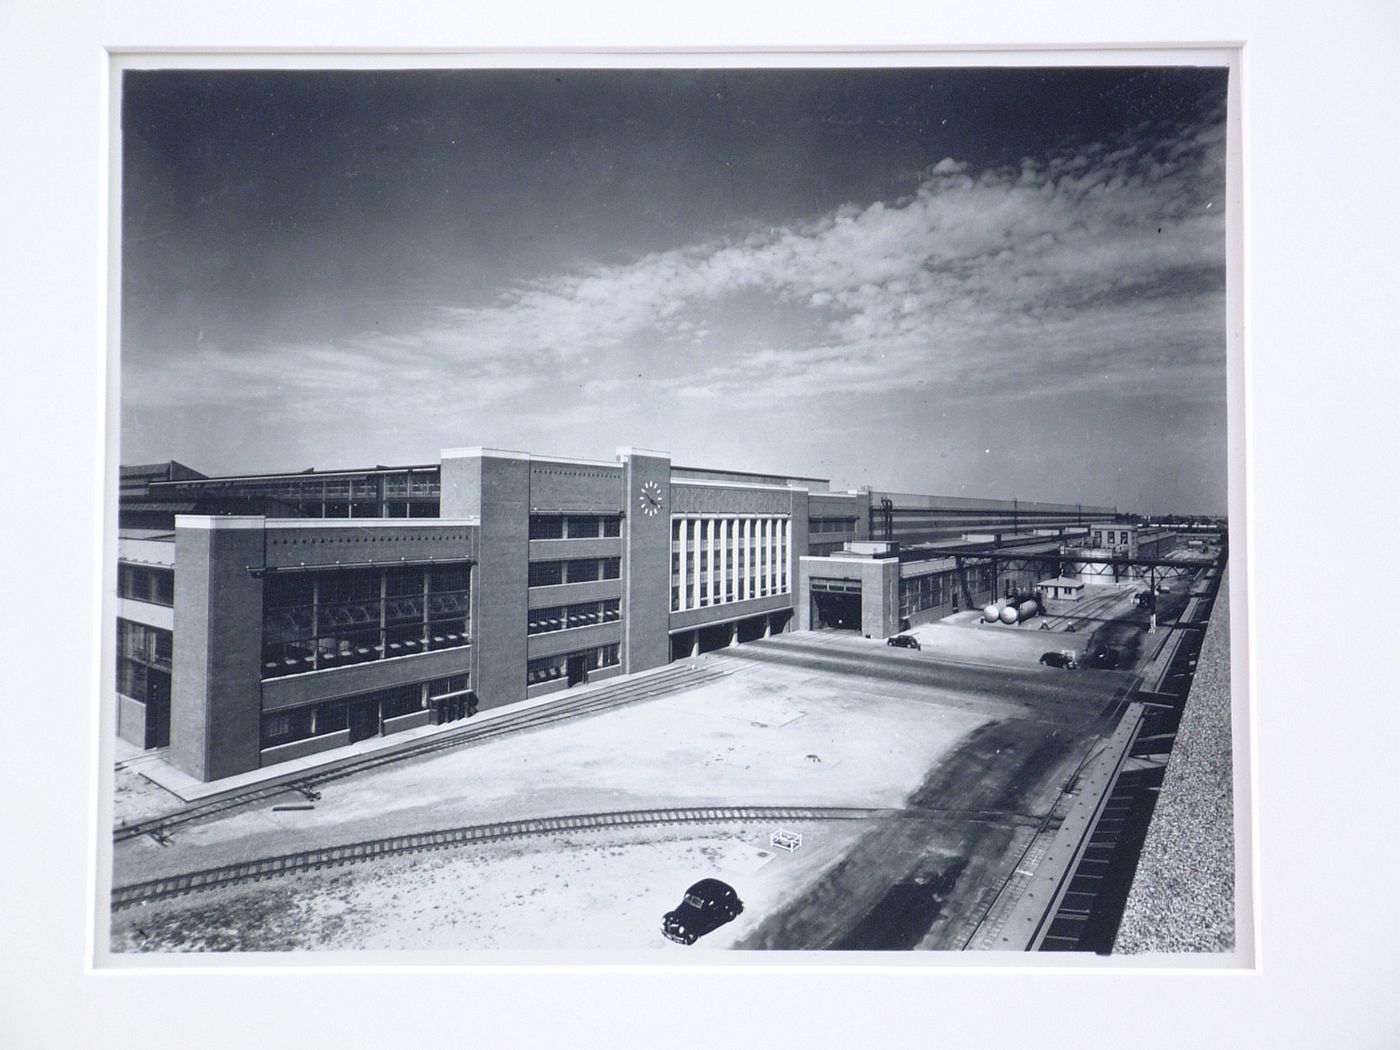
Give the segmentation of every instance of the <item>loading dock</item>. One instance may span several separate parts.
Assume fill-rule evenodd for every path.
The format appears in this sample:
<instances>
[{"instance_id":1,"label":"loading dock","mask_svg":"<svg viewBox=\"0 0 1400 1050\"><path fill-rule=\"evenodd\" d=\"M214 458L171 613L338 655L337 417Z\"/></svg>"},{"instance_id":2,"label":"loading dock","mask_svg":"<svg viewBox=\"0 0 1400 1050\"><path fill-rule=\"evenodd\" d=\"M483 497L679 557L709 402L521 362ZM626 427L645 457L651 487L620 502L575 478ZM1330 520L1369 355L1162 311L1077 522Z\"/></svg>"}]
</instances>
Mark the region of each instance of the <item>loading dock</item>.
<instances>
[{"instance_id":1,"label":"loading dock","mask_svg":"<svg viewBox=\"0 0 1400 1050\"><path fill-rule=\"evenodd\" d=\"M811 622L814 629L830 628L860 632L862 628L862 588L859 580L828 580L813 578L811 582Z\"/></svg>"}]
</instances>

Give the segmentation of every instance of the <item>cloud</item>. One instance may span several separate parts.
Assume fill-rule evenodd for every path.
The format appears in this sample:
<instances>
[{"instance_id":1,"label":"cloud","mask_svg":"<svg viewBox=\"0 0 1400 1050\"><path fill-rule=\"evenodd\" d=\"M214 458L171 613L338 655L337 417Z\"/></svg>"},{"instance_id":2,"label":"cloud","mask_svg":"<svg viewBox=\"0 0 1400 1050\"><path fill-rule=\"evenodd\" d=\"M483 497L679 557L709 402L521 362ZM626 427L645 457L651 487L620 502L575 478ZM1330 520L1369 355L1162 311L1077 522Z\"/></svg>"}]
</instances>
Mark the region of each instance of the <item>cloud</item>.
<instances>
[{"instance_id":1,"label":"cloud","mask_svg":"<svg viewBox=\"0 0 1400 1050\"><path fill-rule=\"evenodd\" d=\"M624 399L643 387L682 393L687 404L759 404L768 399L883 390L909 382L943 387L951 397L994 383L1053 389L1066 383L1132 392L1144 378L1188 390L1216 376L1208 396L1223 394L1223 122L1194 127L1140 129L1135 142L1096 144L979 173L948 157L927 168L914 192L900 199L845 204L801 221L706 239L611 265L585 265L510 288L483 306L442 305L409 331L365 333L326 344L276 343L233 349L202 343L167 358L156 373L132 376L139 404L191 399L236 402L265 396L271 388L289 397L336 398L342 406L373 405L398 390L414 390L427 406L471 399L525 404L542 390Z\"/></svg>"}]
</instances>

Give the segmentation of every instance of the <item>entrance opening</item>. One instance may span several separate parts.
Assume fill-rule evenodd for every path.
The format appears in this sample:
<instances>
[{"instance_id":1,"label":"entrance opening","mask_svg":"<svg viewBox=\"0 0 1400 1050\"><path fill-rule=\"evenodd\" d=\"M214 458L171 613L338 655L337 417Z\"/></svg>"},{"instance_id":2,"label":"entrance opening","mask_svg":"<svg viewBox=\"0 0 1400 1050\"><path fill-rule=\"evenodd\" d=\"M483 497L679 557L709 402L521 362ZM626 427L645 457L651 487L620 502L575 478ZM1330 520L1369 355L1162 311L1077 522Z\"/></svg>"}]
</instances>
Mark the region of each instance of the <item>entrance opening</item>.
<instances>
[{"instance_id":1,"label":"entrance opening","mask_svg":"<svg viewBox=\"0 0 1400 1050\"><path fill-rule=\"evenodd\" d=\"M862 631L861 608L861 595L857 593L814 592L812 596L812 621L814 628L825 628L843 630Z\"/></svg>"},{"instance_id":2,"label":"entrance opening","mask_svg":"<svg viewBox=\"0 0 1400 1050\"><path fill-rule=\"evenodd\" d=\"M377 701L359 701L351 704L349 708L349 738L351 743L377 735L380 731L378 705Z\"/></svg>"},{"instance_id":3,"label":"entrance opening","mask_svg":"<svg viewBox=\"0 0 1400 1050\"><path fill-rule=\"evenodd\" d=\"M738 642L743 643L752 641L762 638L768 625L767 616L750 617L737 623Z\"/></svg>"},{"instance_id":4,"label":"entrance opening","mask_svg":"<svg viewBox=\"0 0 1400 1050\"><path fill-rule=\"evenodd\" d=\"M702 653L715 651L727 647L730 642L732 634L732 628L730 624L721 624L719 625L711 625L700 628L698 650Z\"/></svg>"},{"instance_id":5,"label":"entrance opening","mask_svg":"<svg viewBox=\"0 0 1400 1050\"><path fill-rule=\"evenodd\" d=\"M168 747L170 742L170 699L168 693L151 695L145 706L145 748Z\"/></svg>"},{"instance_id":6,"label":"entrance opening","mask_svg":"<svg viewBox=\"0 0 1400 1050\"><path fill-rule=\"evenodd\" d=\"M567 685L570 687L587 681L586 653L585 654L571 655L567 658Z\"/></svg>"}]
</instances>

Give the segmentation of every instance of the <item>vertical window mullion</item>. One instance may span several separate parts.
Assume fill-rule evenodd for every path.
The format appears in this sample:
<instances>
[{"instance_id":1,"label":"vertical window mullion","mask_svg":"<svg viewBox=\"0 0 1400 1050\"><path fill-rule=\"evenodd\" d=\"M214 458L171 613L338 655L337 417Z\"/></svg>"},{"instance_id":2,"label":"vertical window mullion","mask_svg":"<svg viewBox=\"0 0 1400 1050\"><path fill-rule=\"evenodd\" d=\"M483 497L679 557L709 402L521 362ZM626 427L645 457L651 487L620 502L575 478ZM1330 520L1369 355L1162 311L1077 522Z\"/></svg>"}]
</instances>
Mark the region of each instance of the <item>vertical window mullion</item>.
<instances>
[{"instance_id":1,"label":"vertical window mullion","mask_svg":"<svg viewBox=\"0 0 1400 1050\"><path fill-rule=\"evenodd\" d=\"M759 576L757 591L759 596L763 596L766 592L767 570L767 554L768 522L767 518L759 518L758 562Z\"/></svg>"},{"instance_id":2,"label":"vertical window mullion","mask_svg":"<svg viewBox=\"0 0 1400 1050\"><path fill-rule=\"evenodd\" d=\"M685 518L678 518L679 546L678 587L678 598L677 611L683 611L687 609L687 590L688 582L687 577L689 568L688 561L687 523Z\"/></svg>"},{"instance_id":3,"label":"vertical window mullion","mask_svg":"<svg viewBox=\"0 0 1400 1050\"><path fill-rule=\"evenodd\" d=\"M718 591L714 604L720 604L727 600L728 543L728 520L721 518L716 523L719 528L719 558Z\"/></svg>"},{"instance_id":4,"label":"vertical window mullion","mask_svg":"<svg viewBox=\"0 0 1400 1050\"><path fill-rule=\"evenodd\" d=\"M701 524L701 519L697 517L692 520L693 526L690 530L694 545L694 553L691 585L692 589L692 608L699 608L700 604Z\"/></svg>"},{"instance_id":5,"label":"vertical window mullion","mask_svg":"<svg viewBox=\"0 0 1400 1050\"><path fill-rule=\"evenodd\" d=\"M743 598L748 599L753 597L752 588L752 553L751 549L752 533L752 517L745 517L742 524L743 576Z\"/></svg>"},{"instance_id":6,"label":"vertical window mullion","mask_svg":"<svg viewBox=\"0 0 1400 1050\"><path fill-rule=\"evenodd\" d=\"M780 588L786 594L790 589L790 575L789 566L791 559L791 519L784 519L782 523L782 554L780 564Z\"/></svg>"}]
</instances>

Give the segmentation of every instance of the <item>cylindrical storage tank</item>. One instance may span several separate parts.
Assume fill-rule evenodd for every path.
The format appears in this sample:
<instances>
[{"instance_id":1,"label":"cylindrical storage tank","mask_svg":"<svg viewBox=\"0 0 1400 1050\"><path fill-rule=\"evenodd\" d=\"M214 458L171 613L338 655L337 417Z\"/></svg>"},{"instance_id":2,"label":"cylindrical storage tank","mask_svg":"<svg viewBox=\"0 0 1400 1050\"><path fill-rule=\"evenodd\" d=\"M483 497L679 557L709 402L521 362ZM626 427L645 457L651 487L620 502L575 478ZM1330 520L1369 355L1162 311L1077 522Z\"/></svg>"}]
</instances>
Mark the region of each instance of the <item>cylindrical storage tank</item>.
<instances>
[{"instance_id":1,"label":"cylindrical storage tank","mask_svg":"<svg viewBox=\"0 0 1400 1050\"><path fill-rule=\"evenodd\" d=\"M1021 603L1017 609L1017 619L1022 622L1028 620L1036 615L1038 611L1038 604L1033 600L1028 600Z\"/></svg>"},{"instance_id":2,"label":"cylindrical storage tank","mask_svg":"<svg viewBox=\"0 0 1400 1050\"><path fill-rule=\"evenodd\" d=\"M1009 604L1000 611L1000 618L1003 623L1010 625L1017 623L1018 614L1016 606Z\"/></svg>"},{"instance_id":3,"label":"cylindrical storage tank","mask_svg":"<svg viewBox=\"0 0 1400 1050\"><path fill-rule=\"evenodd\" d=\"M998 621L1000 616L1000 611L997 605L995 603L986 605L983 609L982 612L983 622L994 623Z\"/></svg>"}]
</instances>

